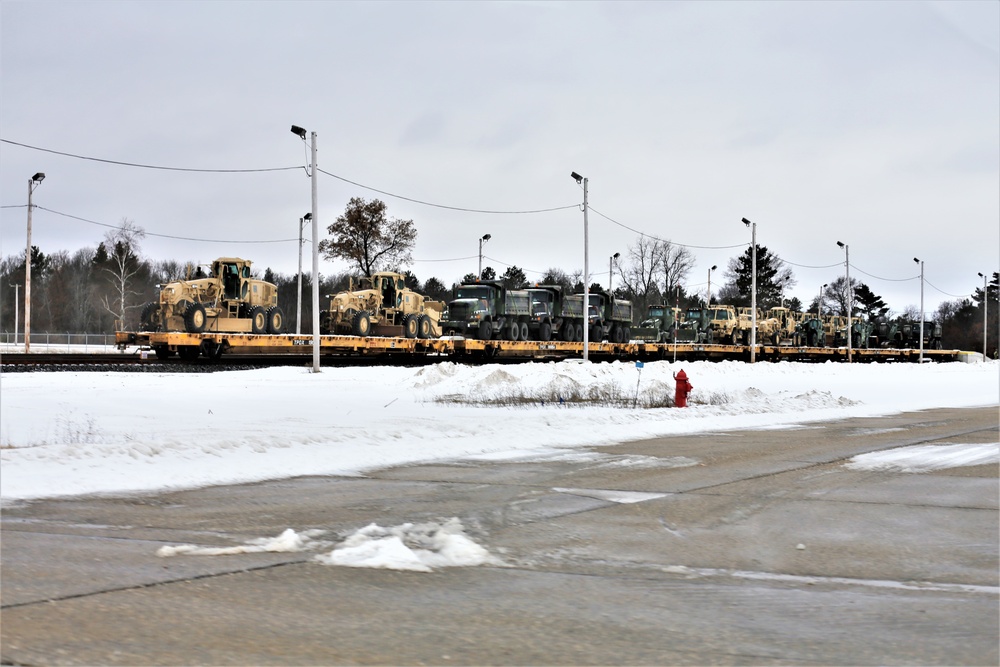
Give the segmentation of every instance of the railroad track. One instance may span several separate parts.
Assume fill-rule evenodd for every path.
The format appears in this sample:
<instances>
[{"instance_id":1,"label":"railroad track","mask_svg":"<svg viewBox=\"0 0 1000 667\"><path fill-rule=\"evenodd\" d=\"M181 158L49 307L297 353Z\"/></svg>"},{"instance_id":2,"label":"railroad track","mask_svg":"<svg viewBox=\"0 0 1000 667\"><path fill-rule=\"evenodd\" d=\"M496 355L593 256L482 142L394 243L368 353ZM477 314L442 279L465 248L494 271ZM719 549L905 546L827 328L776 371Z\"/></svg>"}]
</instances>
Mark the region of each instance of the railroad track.
<instances>
[{"instance_id":1,"label":"railroad track","mask_svg":"<svg viewBox=\"0 0 1000 667\"><path fill-rule=\"evenodd\" d=\"M192 370L230 370L242 368L257 368L281 366L297 366L312 367L312 355L266 354L255 354L249 355L227 354L215 359L200 358L191 362L177 358L160 360L151 354L146 358L134 353L18 353L0 355L0 366L6 371L65 370L113 370L143 372L151 371L164 372L180 372ZM411 366L424 365L445 360L438 356L395 355L382 357L338 356L329 355L322 358L322 365L333 367L389 365Z\"/></svg>"}]
</instances>

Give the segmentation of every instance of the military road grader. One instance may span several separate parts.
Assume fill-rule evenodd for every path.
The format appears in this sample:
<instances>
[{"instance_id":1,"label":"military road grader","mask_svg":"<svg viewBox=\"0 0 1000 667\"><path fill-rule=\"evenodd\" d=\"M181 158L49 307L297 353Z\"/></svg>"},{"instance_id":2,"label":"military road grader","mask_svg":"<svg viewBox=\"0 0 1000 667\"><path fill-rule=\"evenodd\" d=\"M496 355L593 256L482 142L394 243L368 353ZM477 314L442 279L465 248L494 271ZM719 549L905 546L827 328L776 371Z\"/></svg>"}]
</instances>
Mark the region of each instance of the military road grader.
<instances>
[{"instance_id":1,"label":"military road grader","mask_svg":"<svg viewBox=\"0 0 1000 667\"><path fill-rule=\"evenodd\" d=\"M392 272L378 272L367 278L363 278L359 290L350 289L330 296L330 309L320 313L320 334L342 334L358 336L391 336L426 339L439 337L441 332L439 323L444 306L443 302L431 300L405 286L405 278L403 274Z\"/></svg>"},{"instance_id":2,"label":"military road grader","mask_svg":"<svg viewBox=\"0 0 1000 667\"><path fill-rule=\"evenodd\" d=\"M251 261L238 258L218 258L210 266L207 276L200 266L194 278L171 282L161 286L159 300L146 304L140 313L140 329L144 331L182 331L190 333L217 332L229 332L263 334L278 334L284 330L284 314L277 304L277 290L274 284L251 277Z\"/></svg>"}]
</instances>

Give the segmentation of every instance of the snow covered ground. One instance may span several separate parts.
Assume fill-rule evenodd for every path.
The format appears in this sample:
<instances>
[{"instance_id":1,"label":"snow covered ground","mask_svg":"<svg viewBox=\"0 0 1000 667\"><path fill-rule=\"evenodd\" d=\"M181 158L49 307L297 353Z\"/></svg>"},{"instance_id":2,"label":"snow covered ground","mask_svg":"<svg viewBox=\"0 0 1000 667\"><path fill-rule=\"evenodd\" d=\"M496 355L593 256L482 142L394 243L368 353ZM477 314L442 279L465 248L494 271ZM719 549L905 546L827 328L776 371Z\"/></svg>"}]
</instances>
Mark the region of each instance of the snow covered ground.
<instances>
[{"instance_id":1,"label":"snow covered ground","mask_svg":"<svg viewBox=\"0 0 1000 667\"><path fill-rule=\"evenodd\" d=\"M633 363L564 363L464 366L448 362L421 368L326 368L317 375L299 367L189 375L184 373L6 373L0 376L0 495L5 501L93 493L134 493L310 475L358 475L375 468L434 460L594 456L585 447L673 434L753 428L783 428L810 421L877 415L936 407L1000 405L1000 366L997 362L932 364L670 363L647 363L640 371ZM674 391L673 373L683 368L694 386L688 409L642 407L662 404ZM875 465L906 465L919 470L933 454L917 454L917 461Z\"/></svg>"},{"instance_id":2,"label":"snow covered ground","mask_svg":"<svg viewBox=\"0 0 1000 667\"><path fill-rule=\"evenodd\" d=\"M665 435L756 428L789 428L812 421L879 415L937 407L1000 406L1000 366L997 362L932 364L672 363L597 363L567 362L539 364L464 366L448 362L421 368L325 368L319 375L298 367L209 373L7 373L0 375L0 498L5 504L27 499L93 493L135 493L311 475L355 475L386 466L437 460L590 459L600 456L586 447ZM287 531L238 546L177 545L159 548L158 556L231 556L251 552L324 551L314 557L322 564L426 571L441 567L503 563L466 536L458 518L443 521L383 527L373 523L333 542L321 539L323 531ZM955 444L907 447L855 456L848 467L918 473L937 468L1000 462L1000 444ZM673 373L683 369L694 386L689 408L649 407L667 404L674 391ZM659 495L597 491L605 501L640 502ZM567 493L596 493L592 490L555 489ZM645 462L625 460L623 464L641 466ZM696 465L685 458L676 465Z\"/></svg>"}]
</instances>

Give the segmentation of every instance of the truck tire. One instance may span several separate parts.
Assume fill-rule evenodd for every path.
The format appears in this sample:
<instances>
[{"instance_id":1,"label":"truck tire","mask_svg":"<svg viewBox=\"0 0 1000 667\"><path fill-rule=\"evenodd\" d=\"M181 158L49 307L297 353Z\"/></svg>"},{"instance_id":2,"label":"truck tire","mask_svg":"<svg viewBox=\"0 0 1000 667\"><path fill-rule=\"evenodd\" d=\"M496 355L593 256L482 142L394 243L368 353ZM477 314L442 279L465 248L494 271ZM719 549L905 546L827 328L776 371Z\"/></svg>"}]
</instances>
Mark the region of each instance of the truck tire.
<instances>
[{"instance_id":1,"label":"truck tire","mask_svg":"<svg viewBox=\"0 0 1000 667\"><path fill-rule=\"evenodd\" d=\"M518 322L513 321L505 325L506 338L511 341L517 341L519 338L520 330L520 326Z\"/></svg>"},{"instance_id":2,"label":"truck tire","mask_svg":"<svg viewBox=\"0 0 1000 667\"><path fill-rule=\"evenodd\" d=\"M420 315L418 319L418 338L423 339L428 339L432 337L432 324L429 317L426 315Z\"/></svg>"},{"instance_id":3,"label":"truck tire","mask_svg":"<svg viewBox=\"0 0 1000 667\"><path fill-rule=\"evenodd\" d=\"M631 341L631 332L630 327L627 326L623 328L623 343L627 343Z\"/></svg>"},{"instance_id":4,"label":"truck tire","mask_svg":"<svg viewBox=\"0 0 1000 667\"><path fill-rule=\"evenodd\" d=\"M140 330L146 332L153 332L158 330L159 326L159 302L149 302L143 306L140 317Z\"/></svg>"},{"instance_id":5,"label":"truck tire","mask_svg":"<svg viewBox=\"0 0 1000 667\"><path fill-rule=\"evenodd\" d=\"M563 320L560 332L563 342L573 342L575 339L575 325L571 321Z\"/></svg>"},{"instance_id":6,"label":"truck tire","mask_svg":"<svg viewBox=\"0 0 1000 667\"><path fill-rule=\"evenodd\" d=\"M402 323L404 334L406 338L417 338L419 330L417 316L413 314L410 314L405 316Z\"/></svg>"},{"instance_id":7,"label":"truck tire","mask_svg":"<svg viewBox=\"0 0 1000 667\"><path fill-rule=\"evenodd\" d=\"M204 307L199 303L195 302L188 305L185 311L184 316L185 329L189 333L202 333L205 329L207 320L207 316Z\"/></svg>"},{"instance_id":8,"label":"truck tire","mask_svg":"<svg viewBox=\"0 0 1000 667\"><path fill-rule=\"evenodd\" d=\"M371 328L371 324L370 317L367 311L361 311L357 312L352 320L351 327L353 335L360 337L366 337L369 335Z\"/></svg>"},{"instance_id":9,"label":"truck tire","mask_svg":"<svg viewBox=\"0 0 1000 667\"><path fill-rule=\"evenodd\" d=\"M266 323L267 333L274 335L282 333L284 329L284 314L280 307L276 306L273 306L266 311Z\"/></svg>"},{"instance_id":10,"label":"truck tire","mask_svg":"<svg viewBox=\"0 0 1000 667\"><path fill-rule=\"evenodd\" d=\"M492 322L486 321L481 321L479 325L477 334L479 340L487 341L491 340L493 331L492 330Z\"/></svg>"},{"instance_id":11,"label":"truck tire","mask_svg":"<svg viewBox=\"0 0 1000 667\"><path fill-rule=\"evenodd\" d=\"M546 342L551 340L552 334L552 328L550 323L546 322L542 322L539 327L539 332L538 336L539 340Z\"/></svg>"},{"instance_id":12,"label":"truck tire","mask_svg":"<svg viewBox=\"0 0 1000 667\"><path fill-rule=\"evenodd\" d=\"M583 342L583 325L580 323L576 323L574 326L574 342Z\"/></svg>"},{"instance_id":13,"label":"truck tire","mask_svg":"<svg viewBox=\"0 0 1000 667\"><path fill-rule=\"evenodd\" d=\"M250 310L248 314L251 321L251 332L258 335L267 333L267 317L262 307L258 306L254 306Z\"/></svg>"},{"instance_id":14,"label":"truck tire","mask_svg":"<svg viewBox=\"0 0 1000 667\"><path fill-rule=\"evenodd\" d=\"M588 342L601 342L603 339L603 327L599 324L593 324L590 329Z\"/></svg>"},{"instance_id":15,"label":"truck tire","mask_svg":"<svg viewBox=\"0 0 1000 667\"><path fill-rule=\"evenodd\" d=\"M530 339L530 334L528 324L522 321L519 326L520 329L519 334L520 339L526 341Z\"/></svg>"}]
</instances>

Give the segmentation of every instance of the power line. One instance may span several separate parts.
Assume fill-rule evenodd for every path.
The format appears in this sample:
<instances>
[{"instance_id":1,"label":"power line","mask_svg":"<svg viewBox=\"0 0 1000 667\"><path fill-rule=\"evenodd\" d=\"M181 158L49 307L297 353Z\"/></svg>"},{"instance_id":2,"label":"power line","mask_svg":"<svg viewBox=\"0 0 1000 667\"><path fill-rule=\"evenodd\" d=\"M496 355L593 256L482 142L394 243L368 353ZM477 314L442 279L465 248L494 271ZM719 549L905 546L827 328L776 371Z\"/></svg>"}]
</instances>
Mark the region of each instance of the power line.
<instances>
[{"instance_id":1,"label":"power line","mask_svg":"<svg viewBox=\"0 0 1000 667\"><path fill-rule=\"evenodd\" d=\"M395 198L423 205L439 208L464 212L488 214L532 214L543 213L576 208L577 204L549 208L528 210L512 211L488 210L467 208L461 207L438 204L396 194L365 185L326 171L322 169L317 169L319 172L355 186Z\"/></svg>"},{"instance_id":2,"label":"power line","mask_svg":"<svg viewBox=\"0 0 1000 667\"><path fill-rule=\"evenodd\" d=\"M298 242L298 238L251 241L228 239L223 240L205 239L168 235L149 232L143 232L148 236L180 240L211 243L257 244L292 242ZM99 222L49 209L38 205L33 205L34 208L48 212L60 216L108 228L116 229L120 226Z\"/></svg>"},{"instance_id":3,"label":"power line","mask_svg":"<svg viewBox=\"0 0 1000 667\"><path fill-rule=\"evenodd\" d=\"M893 282L905 282L914 280L919 279L919 275L908 278L897 279L885 278L873 275L851 264L851 268L863 273L868 276L879 280Z\"/></svg>"},{"instance_id":4,"label":"power line","mask_svg":"<svg viewBox=\"0 0 1000 667\"><path fill-rule=\"evenodd\" d=\"M680 243L663 239L654 235L643 232L617 221L588 205L589 209L614 224L628 230L641 236L653 239L662 242L689 248L704 249L729 249L742 247L750 245L747 243L743 243L735 245L721 246L700 246Z\"/></svg>"},{"instance_id":5,"label":"power line","mask_svg":"<svg viewBox=\"0 0 1000 667\"><path fill-rule=\"evenodd\" d=\"M463 261L477 258L478 254L474 256L460 257L456 258L440 259L417 259L411 260L414 262L423 262L427 263L444 262Z\"/></svg>"},{"instance_id":6,"label":"power line","mask_svg":"<svg viewBox=\"0 0 1000 667\"><path fill-rule=\"evenodd\" d=\"M925 278L924 282L939 292L948 296L956 298L966 298L972 296L968 294L960 295L951 294L946 292L935 286L931 283Z\"/></svg>"},{"instance_id":7,"label":"power line","mask_svg":"<svg viewBox=\"0 0 1000 667\"><path fill-rule=\"evenodd\" d=\"M0 138L0 142L48 153L90 161L140 168L159 170L202 173L249 173L283 171L303 169L303 166L297 166L250 169L211 169L176 167L144 164L119 161L80 155L33 146Z\"/></svg>"}]
</instances>

